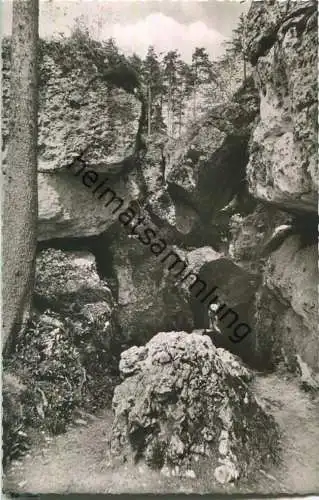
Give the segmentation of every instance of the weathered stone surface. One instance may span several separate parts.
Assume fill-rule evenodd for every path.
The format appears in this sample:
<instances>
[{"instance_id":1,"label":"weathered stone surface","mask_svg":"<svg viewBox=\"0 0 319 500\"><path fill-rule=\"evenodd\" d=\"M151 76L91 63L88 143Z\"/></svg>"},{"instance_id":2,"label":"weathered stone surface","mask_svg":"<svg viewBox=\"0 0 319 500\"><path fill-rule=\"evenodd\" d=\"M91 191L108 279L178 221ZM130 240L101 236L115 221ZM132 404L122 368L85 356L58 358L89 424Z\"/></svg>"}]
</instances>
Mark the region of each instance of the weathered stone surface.
<instances>
[{"instance_id":1,"label":"weathered stone surface","mask_svg":"<svg viewBox=\"0 0 319 500\"><path fill-rule=\"evenodd\" d=\"M167 230L177 238L181 236L188 235L192 233L200 223L199 215L193 207L189 203L188 199L182 199L176 194L174 188L171 192L166 180L166 165L168 160L166 156L167 142L167 137L164 135L156 135L154 134L150 140L146 140L147 150L143 158L141 166L141 171L147 192L146 199L144 205L148 213L155 219L165 225Z\"/></svg>"},{"instance_id":2,"label":"weathered stone surface","mask_svg":"<svg viewBox=\"0 0 319 500\"><path fill-rule=\"evenodd\" d=\"M287 212L279 211L277 208L270 205L266 206L261 203L259 203L253 212L247 215L234 214L230 220L230 231L231 235L229 243L228 252L229 258L242 268L255 274L259 274L262 272L264 252L267 242L273 233L276 227L291 223L292 218Z\"/></svg>"},{"instance_id":3,"label":"weathered stone surface","mask_svg":"<svg viewBox=\"0 0 319 500\"><path fill-rule=\"evenodd\" d=\"M236 479L258 465L274 452L277 430L275 423L257 404L249 389L250 372L229 353L213 346L208 336L182 332L158 333L145 347L133 347L121 354L120 369L124 380L114 391L113 406L115 417L112 433L111 448L113 453L125 460L144 460L149 466L162 469L164 475L183 475L194 478L200 471L200 465L203 460L207 461L215 472L216 481L225 482Z\"/></svg>"},{"instance_id":4,"label":"weathered stone surface","mask_svg":"<svg viewBox=\"0 0 319 500\"><path fill-rule=\"evenodd\" d=\"M260 91L260 119L252 138L249 161L247 170L250 192L259 199L277 204L283 208L317 212L317 77L316 73L317 63L317 42L316 3L311 1L296 5L292 2L293 10L284 13L285 6L270 2L257 2L248 18L249 55L255 67L254 75L256 83Z\"/></svg>"},{"instance_id":5,"label":"weathered stone surface","mask_svg":"<svg viewBox=\"0 0 319 500\"><path fill-rule=\"evenodd\" d=\"M112 274L116 283L116 293L118 306L117 311L117 320L122 332L123 337L129 341L143 344L155 334L159 328L164 331L173 328L191 330L194 326L193 316L189 306L189 299L179 284L175 284L174 274L169 271L168 265L161 261L161 256L154 255L149 247L144 246L139 240L125 233L125 229L123 228L112 238L107 240L107 244L111 257Z\"/></svg>"},{"instance_id":6,"label":"weathered stone surface","mask_svg":"<svg viewBox=\"0 0 319 500\"><path fill-rule=\"evenodd\" d=\"M132 200L137 199L139 192L139 188L136 182L134 173L130 174L123 179L118 179L114 182L107 182L104 186L113 190L115 194L124 201L120 211L111 212L119 206L116 201L105 206L111 199L111 193L105 195L104 199L98 199L100 193L92 194L93 187L89 188L83 184L82 175L74 176L79 171L79 167L73 167L69 170L59 171L52 173L39 173L39 216L38 237L39 241L49 240L55 238L92 236L100 234L113 225L118 219L119 213L125 210ZM97 172L103 180L106 175Z\"/></svg>"},{"instance_id":7,"label":"weathered stone surface","mask_svg":"<svg viewBox=\"0 0 319 500\"><path fill-rule=\"evenodd\" d=\"M114 325L114 301L110 290L106 283L100 279L97 273L94 255L84 252L64 252L59 250L50 249L41 251L37 258L35 292L35 305L41 309L50 309L69 319L81 338L92 338L101 345L101 349L110 348L110 344L116 334L116 329Z\"/></svg>"},{"instance_id":8,"label":"weathered stone surface","mask_svg":"<svg viewBox=\"0 0 319 500\"><path fill-rule=\"evenodd\" d=\"M301 239L298 235L291 235L268 259L264 272L263 285L256 297L256 325L255 329L258 336L258 343L260 351L274 362L284 359L290 368L296 369L296 356L299 355L302 361L308 364L311 369L319 371L318 326L318 311L317 288L318 279L317 260L317 248L315 244L305 246Z\"/></svg>"},{"instance_id":9,"label":"weathered stone surface","mask_svg":"<svg viewBox=\"0 0 319 500\"><path fill-rule=\"evenodd\" d=\"M174 199L187 201L190 207L194 209L207 219L213 216L218 218L218 211L229 202L233 194L239 190L243 177L246 158L246 147L249 136L251 124L257 114L257 100L254 89L248 82L246 90L241 89L227 105L222 105L212 108L200 122L189 132L175 144L168 145L165 152L165 179L168 185L168 189Z\"/></svg>"},{"instance_id":10,"label":"weathered stone surface","mask_svg":"<svg viewBox=\"0 0 319 500\"><path fill-rule=\"evenodd\" d=\"M90 167L103 166L106 170L119 164L134 154L142 104L135 95L111 84L98 71L94 59L94 51L88 55L78 41L72 47L72 40L68 39L58 41L41 41L40 87L39 106L39 171L55 171L69 165L83 152L85 160ZM10 95L9 79L10 75L10 63L8 51L4 49L4 65L3 69L4 99L3 135L5 140L8 135L9 111L8 102Z\"/></svg>"},{"instance_id":11,"label":"weathered stone surface","mask_svg":"<svg viewBox=\"0 0 319 500\"><path fill-rule=\"evenodd\" d=\"M100 279L97 273L96 268L95 259L93 255L87 252L64 252L60 250L49 249L41 251L37 258L35 291L38 296L46 299L52 307L67 307L76 300L81 305L91 302L93 303L105 300L112 300L110 290L105 282Z\"/></svg>"},{"instance_id":12,"label":"weathered stone surface","mask_svg":"<svg viewBox=\"0 0 319 500\"><path fill-rule=\"evenodd\" d=\"M110 175L117 178L115 182L108 183L118 195L123 197L126 206L136 195L135 182L133 178L122 180L134 166L135 156L138 150L139 124L142 111L142 104L136 96L104 80L102 75L97 72L93 55L82 54L83 47L78 43L78 49L74 50L71 40L41 42L40 86L39 91L38 181L39 185L39 240L47 240L53 238L89 236L99 234L108 228L116 218L104 205L102 200L98 200L82 182L80 177L73 177L76 170L68 169L80 156L86 162L87 170L92 169L104 177ZM7 49L4 49L3 82L3 142L5 147L9 133L10 63Z\"/></svg>"}]
</instances>

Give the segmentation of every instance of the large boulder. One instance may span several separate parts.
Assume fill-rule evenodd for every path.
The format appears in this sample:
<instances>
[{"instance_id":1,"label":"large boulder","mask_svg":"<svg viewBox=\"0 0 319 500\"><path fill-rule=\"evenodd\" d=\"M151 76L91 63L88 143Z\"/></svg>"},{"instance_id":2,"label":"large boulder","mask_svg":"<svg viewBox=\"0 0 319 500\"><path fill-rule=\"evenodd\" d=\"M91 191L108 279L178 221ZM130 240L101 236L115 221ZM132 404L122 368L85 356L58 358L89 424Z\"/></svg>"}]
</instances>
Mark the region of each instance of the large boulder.
<instances>
[{"instance_id":1,"label":"large boulder","mask_svg":"<svg viewBox=\"0 0 319 500\"><path fill-rule=\"evenodd\" d=\"M94 256L88 252L82 251L77 252L46 249L39 253L36 263L35 306L41 311L49 310L57 313L71 322L81 342L84 343L91 344L92 349L98 348L111 357L110 348L117 335L114 319L115 304L111 291L106 282L100 279L98 275Z\"/></svg>"},{"instance_id":2,"label":"large boulder","mask_svg":"<svg viewBox=\"0 0 319 500\"><path fill-rule=\"evenodd\" d=\"M226 351L214 347L209 337L196 333L169 332L157 334L145 347L133 347L121 354L120 369L124 381L114 390L113 407L115 416L112 432L111 449L114 455L125 461L144 460L149 466L161 469L163 474L195 477L208 467L213 471L217 481L223 483L234 480L250 471L274 454L277 435L277 428L272 417L266 414L257 403L249 388L250 373L239 360Z\"/></svg>"},{"instance_id":3,"label":"large boulder","mask_svg":"<svg viewBox=\"0 0 319 500\"><path fill-rule=\"evenodd\" d=\"M253 364L255 360L255 332L249 318L251 305L260 282L260 275L253 271L248 267L242 267L240 263L235 262L227 255L215 251L210 247L201 247L186 253L185 260L188 265L187 272L193 271L200 281L196 282L193 275L181 283L181 287L189 298L194 317L195 328L211 328L210 312L208 307L211 302L219 307L216 318L221 335L214 336L214 342L216 346L225 348L232 352L241 356L244 361ZM239 340L237 334L241 337Z\"/></svg>"},{"instance_id":4,"label":"large boulder","mask_svg":"<svg viewBox=\"0 0 319 500\"><path fill-rule=\"evenodd\" d=\"M39 201L39 214L38 237L40 241L54 238L87 236L99 234L110 226L117 217L104 207L104 203L91 193L87 186L89 181L81 182L81 176L74 177L80 166L72 166L80 158L85 162L88 170L92 169L99 174L100 181L107 177L117 178L113 183L110 179L109 185L128 204L136 195L136 188L134 178L122 180L122 175L127 176L134 168L138 153L140 121L142 110L142 103L135 94L115 85L97 69L96 63L101 47L96 47L87 54L80 42L72 39L41 41L39 49L40 67L38 141ZM5 40L3 50L3 124L2 131L4 147L6 145L9 133L10 69L9 43ZM106 60L104 66L105 70L110 70Z\"/></svg>"},{"instance_id":5,"label":"large boulder","mask_svg":"<svg viewBox=\"0 0 319 500\"><path fill-rule=\"evenodd\" d=\"M229 306L234 307L246 303L250 301L258 284L258 280L256 276L246 271L227 256L215 251L210 247L200 247L186 254L187 261L190 268L201 277L208 286L207 291L216 285L216 292L219 296L221 300L226 300Z\"/></svg>"},{"instance_id":6,"label":"large boulder","mask_svg":"<svg viewBox=\"0 0 319 500\"><path fill-rule=\"evenodd\" d=\"M55 433L64 432L78 407L86 408L91 412L107 404L112 396L112 388L116 378L120 340L114 319L114 301L109 288L98 276L94 256L87 252L64 252L53 249L41 250L37 258L33 314L29 322L16 338L15 347L6 363L6 370L17 375L26 388L27 394L20 418L22 426L8 431L19 444L19 431L24 432L26 426L45 429Z\"/></svg>"},{"instance_id":7,"label":"large boulder","mask_svg":"<svg viewBox=\"0 0 319 500\"><path fill-rule=\"evenodd\" d=\"M281 211L275 206L258 203L255 209L250 214L234 214L230 220L230 232L231 236L229 241L228 254L230 259L242 268L252 273L260 275L263 270L263 258L268 257L267 252L267 245L271 238L276 228L285 225L289 225L292 221L292 217L286 212Z\"/></svg>"},{"instance_id":8,"label":"large boulder","mask_svg":"<svg viewBox=\"0 0 319 500\"><path fill-rule=\"evenodd\" d=\"M115 314L123 336L129 343L145 344L158 330L184 329L188 331L194 328L194 322L187 295L179 285L175 283L174 276L170 271L167 264L161 261L159 256L154 255L150 249L145 246L135 237L125 234L125 229L121 228L113 237L108 236L104 242L108 249L108 255L104 259L109 259L110 263L108 271L114 279L114 290L118 306Z\"/></svg>"},{"instance_id":9,"label":"large boulder","mask_svg":"<svg viewBox=\"0 0 319 500\"><path fill-rule=\"evenodd\" d=\"M317 39L316 2L312 1L296 3L292 1L290 10L286 11L286 4L272 1L255 2L248 16L248 54L254 66L254 77L260 93L260 119L252 137L247 174L251 193L259 199L276 204L285 209L312 212L317 212L317 48Z\"/></svg>"},{"instance_id":10,"label":"large boulder","mask_svg":"<svg viewBox=\"0 0 319 500\"><path fill-rule=\"evenodd\" d=\"M111 201L113 196L110 191L103 200L98 198L99 194L92 194L93 187L89 188L83 183L88 181L82 175L76 176L80 169L79 165L71 168L49 173L39 172L38 180L39 186L39 215L38 240L43 241L58 238L95 236L102 233L113 225L118 219L118 212L113 210L117 208L119 202ZM106 182L105 189L109 187L113 191L115 196L123 200L122 210L126 209L132 201L139 197L139 189L134 171L123 178L118 178L112 182ZM105 174L97 169L93 169L101 181L105 178ZM90 172L87 168L84 172Z\"/></svg>"}]
</instances>

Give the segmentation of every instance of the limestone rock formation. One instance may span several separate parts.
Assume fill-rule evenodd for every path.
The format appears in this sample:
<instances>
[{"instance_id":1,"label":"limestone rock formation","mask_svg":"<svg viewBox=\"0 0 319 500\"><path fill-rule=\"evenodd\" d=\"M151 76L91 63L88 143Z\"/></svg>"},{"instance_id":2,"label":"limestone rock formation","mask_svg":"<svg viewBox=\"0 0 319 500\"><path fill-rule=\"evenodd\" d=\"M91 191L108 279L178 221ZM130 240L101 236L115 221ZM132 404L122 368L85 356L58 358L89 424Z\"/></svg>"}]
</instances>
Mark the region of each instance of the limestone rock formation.
<instances>
[{"instance_id":1,"label":"limestone rock formation","mask_svg":"<svg viewBox=\"0 0 319 500\"><path fill-rule=\"evenodd\" d=\"M180 226L183 233L188 234L193 231L195 241L210 243L218 248L220 244L220 226L226 227L228 219L220 210L233 198L234 194L244 190L245 166L247 159L247 145L253 122L257 114L258 100L253 83L249 80L244 87L238 90L229 102L213 107L182 137L177 141L168 144L164 151L165 181L168 192L173 201L175 209L176 226ZM180 214L186 213L185 218L189 219L188 227Z\"/></svg>"},{"instance_id":2,"label":"limestone rock formation","mask_svg":"<svg viewBox=\"0 0 319 500\"><path fill-rule=\"evenodd\" d=\"M195 478L203 466L212 469L218 482L232 481L252 470L273 455L277 437L277 429L272 417L266 414L257 403L249 388L250 372L235 358L229 353L213 346L209 337L195 333L175 332L157 333L144 347L133 347L122 353L119 367L124 381L114 390L113 405L115 417L112 433L111 448L114 455L130 461L144 460L149 466L160 469L167 475L183 475Z\"/></svg>"},{"instance_id":3,"label":"limestone rock formation","mask_svg":"<svg viewBox=\"0 0 319 500\"><path fill-rule=\"evenodd\" d=\"M170 329L173 325L176 330L190 330L194 328L194 321L188 297L179 284L175 282L174 275L169 271L168 266L161 262L159 257L155 255L137 239L129 236L121 229L111 238L107 238L106 243L110 257L111 273L115 281L114 291L118 305L116 315L123 337L126 341L143 344L153 336L159 329L166 330Z\"/></svg>"},{"instance_id":4,"label":"limestone rock formation","mask_svg":"<svg viewBox=\"0 0 319 500\"><path fill-rule=\"evenodd\" d=\"M290 213L278 210L276 206L259 204L254 212L246 216L234 215L231 220L231 238L229 248L229 256L242 268L256 276L262 276L258 286L254 291L254 296L247 316L256 336L255 346L257 359L269 366L275 366L279 362L284 361L290 369L298 373L297 362L298 356L305 363L309 363L309 368L318 371L317 297L316 284L318 280L316 249L316 221L309 216L295 217ZM276 228L291 227L289 233L277 242L276 246L271 252L264 252Z\"/></svg>"},{"instance_id":5,"label":"limestone rock formation","mask_svg":"<svg viewBox=\"0 0 319 500\"><path fill-rule=\"evenodd\" d=\"M115 306L112 294L106 283L100 279L97 273L95 259L93 255L86 252L64 252L59 250L47 249L39 253L36 264L35 305L41 310L49 309L56 312L70 320L83 340L92 339L105 352L110 350L112 341L116 335L116 330L114 322L114 310Z\"/></svg>"},{"instance_id":6,"label":"limestone rock formation","mask_svg":"<svg viewBox=\"0 0 319 500\"><path fill-rule=\"evenodd\" d=\"M317 293L315 289L317 278L315 247L317 200L317 162L316 153L317 119L316 114L317 100L316 77L317 56L316 3L312 1L283 3L267 0L263 2L254 2L247 17L248 28L247 53L253 66L253 75L260 94L260 117L251 137L249 152L249 159L246 169L250 193L265 204L259 204L251 214L236 214L232 216L229 255L238 265L257 274L262 273L262 283L255 296L249 315L256 334L256 353L271 367L284 360L291 370L298 372L299 359L311 369L318 371L318 336L315 317L317 313ZM288 224L291 228L285 238L279 239L274 249L267 244L278 227Z\"/></svg>"},{"instance_id":7,"label":"limestone rock formation","mask_svg":"<svg viewBox=\"0 0 319 500\"><path fill-rule=\"evenodd\" d=\"M292 235L269 257L264 272L263 285L256 296L256 330L258 338L259 349L273 361L284 360L288 366L296 370L298 357L314 371L319 373L318 322L318 309L317 286L318 280L317 257L317 245L304 245L299 235Z\"/></svg>"},{"instance_id":8,"label":"limestone rock formation","mask_svg":"<svg viewBox=\"0 0 319 500\"><path fill-rule=\"evenodd\" d=\"M317 85L317 42L316 1L291 2L291 8L287 13L285 3L270 1L255 2L248 18L248 54L254 66L254 77L260 93L260 120L253 133L247 170L250 192L259 199L276 204L285 209L294 209L300 211L317 212Z\"/></svg>"},{"instance_id":9,"label":"limestone rock formation","mask_svg":"<svg viewBox=\"0 0 319 500\"><path fill-rule=\"evenodd\" d=\"M76 176L80 167L71 167L70 169L60 170L54 173L39 173L38 179L39 185L39 217L38 240L43 241L58 238L93 236L102 233L113 225L118 219L118 212L111 213L118 206L118 202L112 200L113 195L110 191L102 200L98 198L100 193L92 194L93 186L90 190L84 183L82 175ZM122 209L125 210L133 200L139 196L139 189L134 172L129 174L124 178L105 183L105 190L108 186L114 192L114 196L120 197L123 201ZM93 168L101 180L105 179L105 174Z\"/></svg>"},{"instance_id":10,"label":"limestone rock formation","mask_svg":"<svg viewBox=\"0 0 319 500\"><path fill-rule=\"evenodd\" d=\"M134 180L117 181L120 172L129 173L137 160L137 152L139 148L139 132L142 104L136 96L104 79L97 71L93 55L86 57L81 51L72 49L72 41L67 39L59 41L41 41L40 48L41 59L40 74L38 160L39 208L39 240L47 240L53 238L85 236L100 234L114 222L115 218L81 181L79 177L74 176L78 169L69 167L80 158L87 164L87 170L92 169L104 178L110 177L110 185L128 204L136 195ZM3 141L6 146L9 123L9 93L10 64L8 52L4 49L3 88Z\"/></svg>"},{"instance_id":11,"label":"limestone rock formation","mask_svg":"<svg viewBox=\"0 0 319 500\"><path fill-rule=\"evenodd\" d=\"M241 268L249 271L254 274L260 274L263 269L263 256L267 242L273 233L276 227L292 223L293 217L288 213L280 210L275 206L270 205L266 206L262 203L258 203L255 209L250 214L234 214L230 220L230 230L231 236L229 240L228 254L231 260L237 263Z\"/></svg>"}]
</instances>

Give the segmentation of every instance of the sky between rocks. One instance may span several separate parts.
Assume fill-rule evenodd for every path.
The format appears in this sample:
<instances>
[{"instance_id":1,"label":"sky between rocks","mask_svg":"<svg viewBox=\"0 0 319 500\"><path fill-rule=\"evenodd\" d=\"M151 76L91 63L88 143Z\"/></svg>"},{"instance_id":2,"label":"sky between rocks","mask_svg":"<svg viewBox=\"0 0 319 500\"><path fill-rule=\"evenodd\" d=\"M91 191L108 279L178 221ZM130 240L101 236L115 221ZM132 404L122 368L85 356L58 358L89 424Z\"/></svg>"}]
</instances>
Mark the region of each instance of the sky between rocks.
<instances>
[{"instance_id":1,"label":"sky between rocks","mask_svg":"<svg viewBox=\"0 0 319 500\"><path fill-rule=\"evenodd\" d=\"M49 37L62 33L68 36L76 18L82 16L92 35L98 39L106 39L113 36L124 53L129 54L135 52L143 57L149 45L154 45L158 52L178 49L185 60L189 62L195 46L204 46L212 58L219 56L223 51L223 43L231 34L232 29L236 26L240 14L248 9L251 0L244 0L242 4L237 0L209 0L205 1L187 0L51 0L40 0L40 36ZM10 35L11 27L11 17L12 1L3 1L2 6L2 33Z\"/></svg>"}]
</instances>

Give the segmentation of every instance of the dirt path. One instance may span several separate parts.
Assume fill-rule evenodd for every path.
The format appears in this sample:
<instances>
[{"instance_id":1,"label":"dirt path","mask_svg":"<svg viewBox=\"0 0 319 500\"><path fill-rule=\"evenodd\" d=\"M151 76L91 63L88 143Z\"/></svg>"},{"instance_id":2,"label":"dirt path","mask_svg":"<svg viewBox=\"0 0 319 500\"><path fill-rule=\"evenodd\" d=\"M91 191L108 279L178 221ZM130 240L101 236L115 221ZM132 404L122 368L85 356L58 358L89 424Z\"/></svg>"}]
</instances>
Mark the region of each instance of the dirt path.
<instances>
[{"instance_id":1,"label":"dirt path","mask_svg":"<svg viewBox=\"0 0 319 500\"><path fill-rule=\"evenodd\" d=\"M295 379L286 381L277 376L273 375L269 377L257 377L255 385L256 395L264 400L279 424L282 434L282 465L268 472L277 479L273 484L277 484L281 491L292 493L319 493L319 399L315 401L299 388Z\"/></svg>"},{"instance_id":2,"label":"dirt path","mask_svg":"<svg viewBox=\"0 0 319 500\"><path fill-rule=\"evenodd\" d=\"M142 466L111 467L106 451L112 420L111 411L106 411L96 420L85 426L72 428L66 434L56 437L51 440L43 436L26 457L16 464L12 465L6 476L4 483L6 491L17 492L47 493L51 492L60 493L82 492L91 493L144 493L148 492L159 493L170 492L205 493L209 492L274 493L297 493L302 494L319 492L319 401L312 401L310 397L300 390L295 380L286 381L276 375L265 377L257 377L254 387L256 395L273 414L282 430L282 465L259 472L257 478L236 486L230 485L225 488L216 486L212 477L192 479L168 479Z\"/></svg>"}]
</instances>

